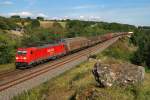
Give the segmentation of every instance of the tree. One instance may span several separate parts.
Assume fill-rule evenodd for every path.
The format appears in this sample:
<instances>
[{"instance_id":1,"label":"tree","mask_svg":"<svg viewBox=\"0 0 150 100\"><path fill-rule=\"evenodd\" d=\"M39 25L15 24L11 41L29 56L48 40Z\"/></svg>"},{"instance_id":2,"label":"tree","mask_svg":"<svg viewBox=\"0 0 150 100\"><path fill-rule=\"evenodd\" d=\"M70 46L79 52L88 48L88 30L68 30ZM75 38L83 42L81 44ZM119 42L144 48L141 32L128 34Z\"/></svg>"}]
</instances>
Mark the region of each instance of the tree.
<instances>
[{"instance_id":1,"label":"tree","mask_svg":"<svg viewBox=\"0 0 150 100\"><path fill-rule=\"evenodd\" d=\"M68 33L67 37L73 37L80 36L83 31L83 30L86 26L86 23L83 22L78 20L73 20L75 21L68 21L66 27L67 31L68 29Z\"/></svg>"},{"instance_id":2,"label":"tree","mask_svg":"<svg viewBox=\"0 0 150 100\"><path fill-rule=\"evenodd\" d=\"M0 29L4 29L5 30L9 29L9 27L5 21L4 20L0 20Z\"/></svg>"},{"instance_id":3,"label":"tree","mask_svg":"<svg viewBox=\"0 0 150 100\"><path fill-rule=\"evenodd\" d=\"M54 40L58 40L64 37L64 30L62 26L57 22L54 22L51 28L50 27L50 32L52 35L51 36Z\"/></svg>"},{"instance_id":4,"label":"tree","mask_svg":"<svg viewBox=\"0 0 150 100\"><path fill-rule=\"evenodd\" d=\"M138 47L138 49L134 54L131 60L132 60L132 62L139 65L150 66L150 51L149 53L150 49L150 34L149 33L150 31L139 31L142 33L138 34L135 34L138 36L134 37L136 40L136 44Z\"/></svg>"},{"instance_id":5,"label":"tree","mask_svg":"<svg viewBox=\"0 0 150 100\"><path fill-rule=\"evenodd\" d=\"M40 22L37 20L33 20L31 23L31 28L35 28L40 27Z\"/></svg>"},{"instance_id":6,"label":"tree","mask_svg":"<svg viewBox=\"0 0 150 100\"><path fill-rule=\"evenodd\" d=\"M40 16L35 19L43 21L44 19L44 17L40 17Z\"/></svg>"},{"instance_id":7,"label":"tree","mask_svg":"<svg viewBox=\"0 0 150 100\"><path fill-rule=\"evenodd\" d=\"M15 15L11 16L11 18L19 19L22 18L18 15Z\"/></svg>"},{"instance_id":8,"label":"tree","mask_svg":"<svg viewBox=\"0 0 150 100\"><path fill-rule=\"evenodd\" d=\"M13 59L15 55L15 51L16 43L15 41L10 39L8 36L9 35L4 34L2 35L0 35L0 64L3 64L12 62Z\"/></svg>"},{"instance_id":9,"label":"tree","mask_svg":"<svg viewBox=\"0 0 150 100\"><path fill-rule=\"evenodd\" d=\"M25 19L30 20L31 20L31 17L28 17Z\"/></svg>"},{"instance_id":10,"label":"tree","mask_svg":"<svg viewBox=\"0 0 150 100\"><path fill-rule=\"evenodd\" d=\"M10 30L15 29L21 27L15 23L15 22L11 20L7 20L6 22L9 27Z\"/></svg>"},{"instance_id":11,"label":"tree","mask_svg":"<svg viewBox=\"0 0 150 100\"><path fill-rule=\"evenodd\" d=\"M35 43L40 41L40 40L38 36L35 36L38 34L31 34L29 35L24 35L24 38L22 40L22 45L25 46L30 46L28 45L32 46L36 46L37 44Z\"/></svg>"}]
</instances>

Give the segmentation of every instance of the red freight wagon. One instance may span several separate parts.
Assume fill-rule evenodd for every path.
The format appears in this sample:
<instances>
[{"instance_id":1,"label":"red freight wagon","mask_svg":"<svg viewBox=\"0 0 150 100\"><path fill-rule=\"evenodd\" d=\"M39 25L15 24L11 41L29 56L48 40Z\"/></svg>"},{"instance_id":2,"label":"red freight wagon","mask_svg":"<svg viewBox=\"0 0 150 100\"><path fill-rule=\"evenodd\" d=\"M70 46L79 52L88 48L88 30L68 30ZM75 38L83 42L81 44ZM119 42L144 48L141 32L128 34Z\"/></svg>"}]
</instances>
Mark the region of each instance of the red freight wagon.
<instances>
[{"instance_id":1,"label":"red freight wagon","mask_svg":"<svg viewBox=\"0 0 150 100\"><path fill-rule=\"evenodd\" d=\"M25 67L29 65L35 64L45 60L51 59L57 56L59 56L65 54L66 54L66 52L65 47L63 43L59 43L59 44L52 45L48 45L37 47L24 48L20 48L17 50L16 59L16 67Z\"/></svg>"}]
</instances>

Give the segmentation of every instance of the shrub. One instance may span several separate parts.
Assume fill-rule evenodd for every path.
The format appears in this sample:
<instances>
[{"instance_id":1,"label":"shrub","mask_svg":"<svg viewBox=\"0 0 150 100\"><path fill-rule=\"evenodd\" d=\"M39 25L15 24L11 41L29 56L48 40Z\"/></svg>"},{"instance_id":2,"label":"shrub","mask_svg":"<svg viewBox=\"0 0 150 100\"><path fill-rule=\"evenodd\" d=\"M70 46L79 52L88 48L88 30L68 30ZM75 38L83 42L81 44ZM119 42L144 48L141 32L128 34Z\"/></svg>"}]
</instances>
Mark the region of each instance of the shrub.
<instances>
[{"instance_id":1,"label":"shrub","mask_svg":"<svg viewBox=\"0 0 150 100\"><path fill-rule=\"evenodd\" d=\"M8 36L3 34L4 35L0 35L0 64L3 64L12 62L13 59L15 55L15 50L17 46L16 47L16 42L15 41L10 39Z\"/></svg>"},{"instance_id":2,"label":"shrub","mask_svg":"<svg viewBox=\"0 0 150 100\"><path fill-rule=\"evenodd\" d=\"M149 53L150 49L150 34L149 33L150 31L142 31L144 32L140 31L141 33L140 34L136 34L136 37L135 35L133 40L136 40L135 43L138 47L138 49L134 54L131 60L134 64L136 64L146 66L150 66L150 51Z\"/></svg>"}]
</instances>

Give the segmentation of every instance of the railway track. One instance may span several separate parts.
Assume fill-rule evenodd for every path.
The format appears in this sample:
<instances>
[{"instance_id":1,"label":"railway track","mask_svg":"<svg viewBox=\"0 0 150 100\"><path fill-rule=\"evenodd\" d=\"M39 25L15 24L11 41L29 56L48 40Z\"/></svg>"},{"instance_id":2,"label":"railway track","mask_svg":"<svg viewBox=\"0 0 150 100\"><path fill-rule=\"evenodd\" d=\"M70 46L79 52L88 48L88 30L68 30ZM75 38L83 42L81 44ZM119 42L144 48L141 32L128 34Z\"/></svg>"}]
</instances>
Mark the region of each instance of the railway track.
<instances>
[{"instance_id":1,"label":"railway track","mask_svg":"<svg viewBox=\"0 0 150 100\"><path fill-rule=\"evenodd\" d=\"M60 61L57 62L58 59L56 59L55 61L51 61L52 64L49 65L50 66L42 67L48 64L41 64L41 65L35 67L35 68L30 68L30 69L18 70L18 69L1 74L0 79L2 81L2 80L6 80L7 78L9 78L13 76L14 77L14 76L17 76L18 74L25 74L25 75L24 75L20 77L19 78L22 78L28 75L33 74L41 70L43 70L58 64L58 63L60 63ZM63 57L59 59L61 60L61 62L64 62L65 60L70 60L70 58L67 59L64 59L65 57ZM12 80L11 82L15 80L18 79L18 77L15 79ZM29 74L25 74L26 72L29 72ZM0 87L3 85L1 82ZM41 66L41 68L37 68L36 68ZM1 88L0 88L0 91L2 91ZM71 57L72 59L74 56ZM6 82L4 84L7 84ZM64 59L64 60L63 59ZM36 69L37 68L37 69ZM37 70L38 69L38 70Z\"/></svg>"},{"instance_id":2,"label":"railway track","mask_svg":"<svg viewBox=\"0 0 150 100\"><path fill-rule=\"evenodd\" d=\"M7 70L3 71L0 71L0 76L7 73L14 71L12 70Z\"/></svg>"},{"instance_id":3,"label":"railway track","mask_svg":"<svg viewBox=\"0 0 150 100\"><path fill-rule=\"evenodd\" d=\"M21 70L15 69L17 70L11 70L1 73L0 74L0 79L13 75L15 73L19 73L23 71Z\"/></svg>"},{"instance_id":4,"label":"railway track","mask_svg":"<svg viewBox=\"0 0 150 100\"><path fill-rule=\"evenodd\" d=\"M31 71L31 70L34 70L34 68L30 68L30 69L19 70L19 69L16 69L16 70L10 70L0 73L0 78L2 80L2 79L6 79L7 77L14 76L14 75L16 76L16 75L21 73L23 74L25 71ZM57 59L55 61L51 61L52 64L54 62L54 64L50 66L47 67L50 67L56 64L55 62L59 59ZM38 65L37 67L45 65L45 64ZM62 60L64 57L60 58ZM43 69L45 69L44 67ZM88 50L87 50L88 51ZM88 52L87 53L88 53ZM1 91L1 90L0 91Z\"/></svg>"},{"instance_id":5,"label":"railway track","mask_svg":"<svg viewBox=\"0 0 150 100\"><path fill-rule=\"evenodd\" d=\"M31 80L37 80L38 83L38 78L38 77L42 77L42 75L46 74L51 74L51 76L46 76L43 78L48 77L50 78L46 79L47 80L55 76L55 71L56 69L58 73L59 71L58 75L66 70L62 70L66 68L68 70L73 67L64 67L65 65L69 66L69 63L73 62L76 64L70 64L70 66L74 65L74 66L82 62L82 59L84 59L83 61L88 59L89 53L92 54L93 54L100 50L98 49L101 47L100 51L101 50L102 52L102 48L104 49L108 47L111 44L116 41L117 41L118 37L116 38L112 38L114 39L108 40L108 41L101 44L99 44L93 47L91 47L85 50L80 51L74 54L67 56L61 58L51 62L52 63L44 64L43 64L34 68L28 69L24 71L20 70L16 70L13 72L6 73L1 75L0 78L0 100L8 100L14 96L15 95L27 89L27 90L33 87L35 86L24 87L28 82L30 85ZM17 93L10 93L16 89L18 88L16 87L23 87L20 89L22 89L21 91L17 92L18 90L16 91ZM43 82L39 82L39 84L35 85L36 86ZM7 96L9 97L4 97ZM76 63L77 62L79 63ZM25 85L24 84L25 82Z\"/></svg>"}]
</instances>

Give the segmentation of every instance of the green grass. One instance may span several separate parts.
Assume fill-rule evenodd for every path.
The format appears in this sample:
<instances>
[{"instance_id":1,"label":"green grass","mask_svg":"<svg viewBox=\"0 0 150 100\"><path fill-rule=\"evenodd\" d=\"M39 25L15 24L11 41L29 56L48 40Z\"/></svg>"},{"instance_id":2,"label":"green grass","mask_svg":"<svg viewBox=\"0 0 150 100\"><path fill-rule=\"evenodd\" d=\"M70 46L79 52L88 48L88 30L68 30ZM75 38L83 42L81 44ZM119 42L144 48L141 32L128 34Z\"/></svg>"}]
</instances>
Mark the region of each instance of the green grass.
<instances>
[{"instance_id":1,"label":"green grass","mask_svg":"<svg viewBox=\"0 0 150 100\"><path fill-rule=\"evenodd\" d=\"M150 73L150 67L145 66L147 67L145 67L145 72Z\"/></svg>"},{"instance_id":2,"label":"green grass","mask_svg":"<svg viewBox=\"0 0 150 100\"><path fill-rule=\"evenodd\" d=\"M132 55L135 50L135 47L133 46L129 43L129 39L127 38L123 38L121 39L115 43L116 44L111 46L102 53L104 56L113 57L111 58L119 59L123 60L130 61L130 59Z\"/></svg>"},{"instance_id":3,"label":"green grass","mask_svg":"<svg viewBox=\"0 0 150 100\"><path fill-rule=\"evenodd\" d=\"M150 96L150 73L146 73L145 81L144 82L142 86L131 86L127 88L119 87L103 88L99 88L92 75L91 71L92 67L95 62L96 61L90 61L77 66L77 68L74 68L55 78L29 91L25 92L18 96L13 98L13 100L41 100L45 98L45 99L50 100L75 100L73 99L80 100L84 100L92 98L91 100L95 99L96 100L120 100L121 97L122 99L123 100L148 100L148 99ZM118 62L117 59L116 62Z\"/></svg>"},{"instance_id":4,"label":"green grass","mask_svg":"<svg viewBox=\"0 0 150 100\"><path fill-rule=\"evenodd\" d=\"M66 22L59 22L62 27L65 28L66 26Z\"/></svg>"},{"instance_id":5,"label":"green grass","mask_svg":"<svg viewBox=\"0 0 150 100\"><path fill-rule=\"evenodd\" d=\"M22 94L16 97L14 97L14 100L25 100L29 98L29 100L40 100L45 96L51 100L56 100L60 98L60 96L62 100L65 100L70 98L78 91L82 90L82 88L84 89L86 87L90 86L92 84L96 84L93 79L93 77L91 73L92 65L93 67L94 62L87 62L89 63L84 63L69 71L68 71L61 75L55 78L54 78L48 82L39 86L40 87L35 88L30 91L25 92ZM34 98L36 99L33 99Z\"/></svg>"},{"instance_id":6,"label":"green grass","mask_svg":"<svg viewBox=\"0 0 150 100\"><path fill-rule=\"evenodd\" d=\"M9 70L14 70L15 68L15 64L13 63L9 64L4 64L0 65L0 72L6 71Z\"/></svg>"}]
</instances>

